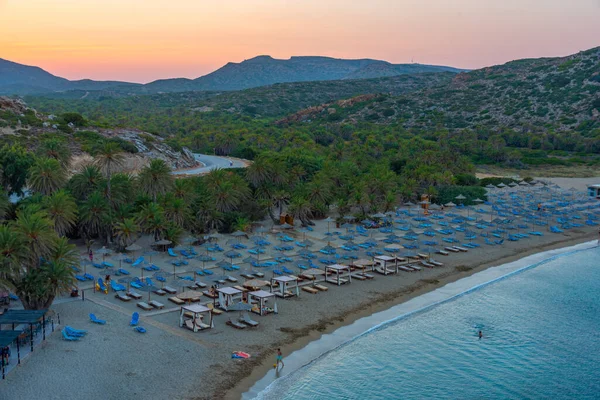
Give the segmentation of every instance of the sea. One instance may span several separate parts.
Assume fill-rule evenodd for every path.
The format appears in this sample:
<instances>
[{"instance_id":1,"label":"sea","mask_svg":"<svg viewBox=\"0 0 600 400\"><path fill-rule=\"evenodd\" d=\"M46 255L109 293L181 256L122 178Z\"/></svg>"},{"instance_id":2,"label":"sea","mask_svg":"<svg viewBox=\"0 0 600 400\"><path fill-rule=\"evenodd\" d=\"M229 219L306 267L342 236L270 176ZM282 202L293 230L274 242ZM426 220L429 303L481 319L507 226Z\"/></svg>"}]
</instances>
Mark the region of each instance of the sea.
<instances>
[{"instance_id":1,"label":"sea","mask_svg":"<svg viewBox=\"0 0 600 400\"><path fill-rule=\"evenodd\" d=\"M345 332L336 344L335 335L310 344L312 349L299 351L284 359L293 371L277 373L272 371L242 397L265 399L600 399L600 248L589 244L543 253L477 274L426 295L427 299L415 299L414 309L410 310L404 305L378 316L387 319L366 330L361 325L362 332Z\"/></svg>"}]
</instances>

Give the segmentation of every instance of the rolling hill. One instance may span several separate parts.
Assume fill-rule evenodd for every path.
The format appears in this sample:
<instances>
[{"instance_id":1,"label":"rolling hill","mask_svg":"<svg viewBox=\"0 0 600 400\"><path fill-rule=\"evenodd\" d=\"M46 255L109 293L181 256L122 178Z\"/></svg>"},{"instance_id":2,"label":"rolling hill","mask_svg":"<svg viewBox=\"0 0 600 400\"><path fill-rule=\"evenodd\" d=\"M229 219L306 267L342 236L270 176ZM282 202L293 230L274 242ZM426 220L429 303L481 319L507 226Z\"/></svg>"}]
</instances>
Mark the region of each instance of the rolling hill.
<instances>
[{"instance_id":1,"label":"rolling hill","mask_svg":"<svg viewBox=\"0 0 600 400\"><path fill-rule=\"evenodd\" d=\"M259 56L239 63L229 63L213 72L195 79L178 78L158 80L144 85L124 82L83 80L71 81L51 74L43 69L0 59L0 94L42 94L75 90L90 91L102 91L114 96L168 92L201 91L233 91L279 83L373 78L394 76L408 74L438 72L460 72L461 70L450 67L415 64L393 64L383 61L367 59L355 60L336 59L327 57L292 57L288 60L275 59L269 56Z\"/></svg>"},{"instance_id":2,"label":"rolling hill","mask_svg":"<svg viewBox=\"0 0 600 400\"><path fill-rule=\"evenodd\" d=\"M38 67L25 65L5 60L0 58L0 94L29 94L44 93L71 90L99 90L108 89L117 86L122 90L135 87L140 85L114 81L95 81L87 79L72 81L54 75Z\"/></svg>"},{"instance_id":3,"label":"rolling hill","mask_svg":"<svg viewBox=\"0 0 600 400\"><path fill-rule=\"evenodd\" d=\"M380 96L357 102L333 102L302 111L281 120L281 124L308 121L324 121L340 123L365 121L381 124L399 124L406 128L429 129L439 127L454 129L486 127L495 130L506 128L535 131L539 129L575 130L587 132L600 127L600 47L566 57L554 58L526 59L455 75L449 80L437 85L397 96L391 95Z\"/></svg>"}]
</instances>

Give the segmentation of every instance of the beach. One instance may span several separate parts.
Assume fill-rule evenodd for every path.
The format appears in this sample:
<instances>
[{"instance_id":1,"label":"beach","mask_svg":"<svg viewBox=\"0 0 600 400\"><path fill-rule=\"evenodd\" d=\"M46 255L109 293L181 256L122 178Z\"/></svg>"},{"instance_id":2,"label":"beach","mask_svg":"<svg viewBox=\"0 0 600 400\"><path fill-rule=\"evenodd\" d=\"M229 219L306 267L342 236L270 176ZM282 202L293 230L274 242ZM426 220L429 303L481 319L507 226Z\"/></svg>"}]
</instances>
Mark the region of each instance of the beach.
<instances>
[{"instance_id":1,"label":"beach","mask_svg":"<svg viewBox=\"0 0 600 400\"><path fill-rule=\"evenodd\" d=\"M48 399L95 399L118 398L135 395L151 399L236 399L274 366L276 348L281 348L284 356L338 328L485 269L519 259L528 255L596 239L598 228L586 225L558 233L544 232L544 236L531 236L525 240L507 242L501 246L485 246L465 252L434 256L445 266L384 276L376 274L375 279L363 281L353 280L351 284L341 286L327 285L329 291L312 294L301 291L299 297L277 300L279 314L253 317L259 323L258 327L238 330L226 325L227 319L238 319L239 312L230 312L214 317L214 329L196 333L179 327L179 308L165 298L152 293L151 298L165 304L165 310L145 312L135 307L135 301L124 303L115 299L114 294L93 293L90 283L79 288L85 290L85 299L61 299L51 308L60 315L62 324L90 331L83 340L73 343L62 340L59 332L55 333L0 384L0 398L15 399L36 397L42 390ZM315 250L328 243L322 236L329 228L326 221L317 221L314 230L305 236L315 242ZM138 334L128 325L133 311L140 311L142 325L148 330L146 334ZM173 271L168 255L162 253L152 257L152 262L167 271ZM200 262L191 259L190 265L175 268L180 275L199 268ZM107 325L96 325L89 322L89 312L107 321ZM233 351L243 351L251 354L251 359L231 359ZM305 235L299 232L285 232L300 241ZM240 275L240 271L228 273L243 281ZM206 297L202 297L203 304L211 300ZM268 238L277 243L272 233Z\"/></svg>"}]
</instances>

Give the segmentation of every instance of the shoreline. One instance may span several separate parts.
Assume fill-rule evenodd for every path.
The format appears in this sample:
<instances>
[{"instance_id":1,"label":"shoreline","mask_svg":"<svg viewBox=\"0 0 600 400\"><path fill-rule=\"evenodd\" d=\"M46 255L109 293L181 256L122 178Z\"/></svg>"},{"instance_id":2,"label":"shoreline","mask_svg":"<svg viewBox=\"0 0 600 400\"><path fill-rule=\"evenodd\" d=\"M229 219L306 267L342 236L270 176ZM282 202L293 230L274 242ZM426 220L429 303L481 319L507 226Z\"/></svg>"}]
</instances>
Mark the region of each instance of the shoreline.
<instances>
[{"instance_id":1,"label":"shoreline","mask_svg":"<svg viewBox=\"0 0 600 400\"><path fill-rule=\"evenodd\" d=\"M464 265L452 265L453 269L442 271L433 279L421 279L410 286L382 294L373 301L366 299L353 309L339 313L332 324L324 324L320 321L299 329L292 341L286 344L278 345L284 354L290 354L305 347L310 343L319 339L324 335L329 334L341 328L352 324L360 319L385 310L408 301L419 296L487 269L515 261L531 255L557 249L569 247L578 244L588 242L596 238L595 232L586 232L577 236L554 241L532 248L518 249L511 254L489 259L476 266ZM237 382L227 388L222 386L223 399L241 399L243 394L247 392L272 369L272 357L274 352L260 355L249 372L237 374Z\"/></svg>"}]
</instances>

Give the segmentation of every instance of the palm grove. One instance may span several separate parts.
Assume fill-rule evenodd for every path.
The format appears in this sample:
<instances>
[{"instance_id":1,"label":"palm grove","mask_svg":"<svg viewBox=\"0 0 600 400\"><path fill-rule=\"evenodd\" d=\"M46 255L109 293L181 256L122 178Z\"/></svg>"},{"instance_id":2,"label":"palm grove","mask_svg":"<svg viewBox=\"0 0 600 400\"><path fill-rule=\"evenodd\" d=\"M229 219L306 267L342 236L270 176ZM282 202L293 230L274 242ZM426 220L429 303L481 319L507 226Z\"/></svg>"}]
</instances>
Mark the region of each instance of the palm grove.
<instances>
[{"instance_id":1,"label":"palm grove","mask_svg":"<svg viewBox=\"0 0 600 400\"><path fill-rule=\"evenodd\" d=\"M106 141L95 153L94 163L85 166L70 176L67 171L72 157L63 137L57 136L44 139L34 154L15 143L3 145L0 156L2 194L0 200L0 253L1 283L15 292L29 309L47 308L58 294L71 290L74 272L71 267L79 262L80 255L69 239L81 239L109 244L121 250L138 239L141 234L151 235L155 240L168 239L177 245L186 230L195 234L212 231L247 230L253 222L268 216L276 223L281 212L288 212L304 224L310 224L310 218L323 218L334 205L339 217L351 213L361 218L373 212L391 210L403 198L413 198L424 191L437 196L443 186L454 183L473 167L463 156L417 137L402 142L403 159L397 161L398 147L385 152L367 140L358 148L355 143L333 145L327 153L298 148L275 152L266 149L255 156L252 164L246 170L215 170L202 177L174 179L168 164L155 158L135 176L121 172L124 161L123 149L115 142ZM14 205L8 201L8 195L21 194L26 187L28 195ZM483 195L476 189L472 198Z\"/></svg>"}]
</instances>

